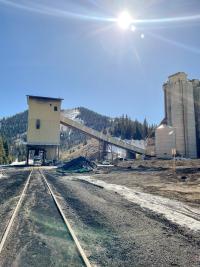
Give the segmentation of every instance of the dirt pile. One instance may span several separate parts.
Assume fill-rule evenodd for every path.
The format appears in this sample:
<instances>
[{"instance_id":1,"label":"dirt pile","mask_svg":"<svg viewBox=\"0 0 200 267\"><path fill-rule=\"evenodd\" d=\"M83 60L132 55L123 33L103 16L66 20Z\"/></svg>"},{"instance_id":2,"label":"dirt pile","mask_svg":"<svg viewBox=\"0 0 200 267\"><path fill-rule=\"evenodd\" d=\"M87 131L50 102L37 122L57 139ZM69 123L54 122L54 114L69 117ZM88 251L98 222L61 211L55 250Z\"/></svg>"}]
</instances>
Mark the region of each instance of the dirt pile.
<instances>
[{"instance_id":1,"label":"dirt pile","mask_svg":"<svg viewBox=\"0 0 200 267\"><path fill-rule=\"evenodd\" d=\"M96 166L95 163L94 163L90 161L84 157L80 156L82 157L80 157L73 159L72 160L67 162L60 168L59 169L66 172L71 172L78 173L89 172L93 170Z\"/></svg>"}]
</instances>

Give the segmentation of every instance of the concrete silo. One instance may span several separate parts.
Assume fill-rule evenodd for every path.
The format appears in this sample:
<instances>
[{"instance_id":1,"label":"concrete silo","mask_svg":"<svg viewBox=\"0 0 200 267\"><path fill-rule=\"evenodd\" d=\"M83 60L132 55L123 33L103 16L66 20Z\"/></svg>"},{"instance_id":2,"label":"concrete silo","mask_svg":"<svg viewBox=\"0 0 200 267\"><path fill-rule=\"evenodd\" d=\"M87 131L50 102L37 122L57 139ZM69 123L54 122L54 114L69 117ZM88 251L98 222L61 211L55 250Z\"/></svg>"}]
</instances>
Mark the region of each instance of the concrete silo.
<instances>
[{"instance_id":1,"label":"concrete silo","mask_svg":"<svg viewBox=\"0 0 200 267\"><path fill-rule=\"evenodd\" d=\"M197 151L197 155L199 159L200 157L200 81L196 79L191 81L193 85L194 101L195 118L196 126L196 135Z\"/></svg>"},{"instance_id":2,"label":"concrete silo","mask_svg":"<svg viewBox=\"0 0 200 267\"><path fill-rule=\"evenodd\" d=\"M184 157L191 158L197 158L196 132L195 117L194 101L193 86L192 81L188 81L186 73L180 72L173 75L169 76L168 80L163 86L165 98L165 121L168 126L172 126L175 130L176 148L177 154Z\"/></svg>"},{"instance_id":3,"label":"concrete silo","mask_svg":"<svg viewBox=\"0 0 200 267\"><path fill-rule=\"evenodd\" d=\"M172 148L173 150L176 146L175 137L175 130L173 127L163 124L162 124L156 129L155 136L155 146L156 154L157 158L170 159L172 156Z\"/></svg>"}]
</instances>

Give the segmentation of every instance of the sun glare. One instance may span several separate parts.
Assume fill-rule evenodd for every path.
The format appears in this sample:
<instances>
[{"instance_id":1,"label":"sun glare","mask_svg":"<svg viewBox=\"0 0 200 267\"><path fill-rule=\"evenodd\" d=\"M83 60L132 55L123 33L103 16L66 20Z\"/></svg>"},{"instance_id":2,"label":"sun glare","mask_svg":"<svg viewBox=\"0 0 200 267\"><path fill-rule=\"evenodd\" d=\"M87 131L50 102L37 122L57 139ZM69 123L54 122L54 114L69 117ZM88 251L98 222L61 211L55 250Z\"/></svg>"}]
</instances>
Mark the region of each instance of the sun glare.
<instances>
[{"instance_id":1,"label":"sun glare","mask_svg":"<svg viewBox=\"0 0 200 267\"><path fill-rule=\"evenodd\" d=\"M133 20L131 16L127 11L123 11L118 17L117 21L120 28L124 30L125 30L129 29L133 21Z\"/></svg>"}]
</instances>

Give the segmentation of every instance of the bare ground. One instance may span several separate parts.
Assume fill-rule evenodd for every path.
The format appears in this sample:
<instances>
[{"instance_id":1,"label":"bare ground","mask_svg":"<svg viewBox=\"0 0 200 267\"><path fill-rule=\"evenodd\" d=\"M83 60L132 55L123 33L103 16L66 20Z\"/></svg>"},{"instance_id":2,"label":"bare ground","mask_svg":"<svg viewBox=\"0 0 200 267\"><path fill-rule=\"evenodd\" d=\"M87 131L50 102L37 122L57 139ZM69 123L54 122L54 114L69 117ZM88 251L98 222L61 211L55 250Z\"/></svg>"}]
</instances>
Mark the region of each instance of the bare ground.
<instances>
[{"instance_id":1,"label":"bare ground","mask_svg":"<svg viewBox=\"0 0 200 267\"><path fill-rule=\"evenodd\" d=\"M0 266L4 267L11 266L25 266L29 267L48 266L76 266L78 267L83 266L82 261L79 256L72 240L46 187L38 171L34 171L32 175L27 193L22 206L13 226L3 251L0 257Z\"/></svg>"},{"instance_id":2,"label":"bare ground","mask_svg":"<svg viewBox=\"0 0 200 267\"><path fill-rule=\"evenodd\" d=\"M162 196L172 199L178 200L186 203L194 207L199 207L200 203L200 160L184 160L176 161L176 172L174 172L173 167L173 161L169 160L149 160L145 161L140 161L120 162L117 167L114 167L112 171L107 170L107 171L102 170L103 174L98 174L94 175L95 179L99 179L107 182L126 186L130 188L139 188L144 192Z\"/></svg>"},{"instance_id":3,"label":"bare ground","mask_svg":"<svg viewBox=\"0 0 200 267\"><path fill-rule=\"evenodd\" d=\"M31 171L27 171L19 170L21 171L11 170L7 170L9 171L4 171L4 175L0 178L0 238L2 237L3 233L15 207L26 180L30 172Z\"/></svg>"},{"instance_id":4,"label":"bare ground","mask_svg":"<svg viewBox=\"0 0 200 267\"><path fill-rule=\"evenodd\" d=\"M199 266L200 262L200 249L199 234L192 232L190 233L177 225L172 223L162 216L156 213L152 212L126 200L118 194L106 190L100 186L96 186L84 181L77 180L75 176L61 176L48 172L48 179L53 187L55 192L59 195L66 214L70 220L90 259L94 265L101 266ZM121 179L125 177L127 173L120 173ZM98 174L98 178L102 175Z\"/></svg>"},{"instance_id":5,"label":"bare ground","mask_svg":"<svg viewBox=\"0 0 200 267\"><path fill-rule=\"evenodd\" d=\"M57 174L55 170L45 170L48 179L62 206L67 217L70 221L83 247L93 266L121 266L125 267L134 266L200 266L200 233L180 226L158 213L127 200L126 198L115 192L83 180L81 176L74 175L64 176ZM35 171L28 189L27 194L9 237L3 252L0 256L0 266L82 266L73 243L65 228L49 193L39 173ZM137 162L138 166L134 163L126 162L121 163L111 171L103 169L89 175L92 179L110 184L122 185L130 189L136 189L154 196L163 196L189 205L195 209L199 207L199 172L197 163L192 166L181 166L175 175L169 167L171 162L160 163L147 161ZM5 194L0 200L10 209L9 196L17 196L22 187L22 183L26 181L27 173L19 171L18 174L22 182L19 186L18 191L10 189L11 177L3 182ZM6 210L0 205L0 213ZM182 175L187 176L183 182Z\"/></svg>"}]
</instances>

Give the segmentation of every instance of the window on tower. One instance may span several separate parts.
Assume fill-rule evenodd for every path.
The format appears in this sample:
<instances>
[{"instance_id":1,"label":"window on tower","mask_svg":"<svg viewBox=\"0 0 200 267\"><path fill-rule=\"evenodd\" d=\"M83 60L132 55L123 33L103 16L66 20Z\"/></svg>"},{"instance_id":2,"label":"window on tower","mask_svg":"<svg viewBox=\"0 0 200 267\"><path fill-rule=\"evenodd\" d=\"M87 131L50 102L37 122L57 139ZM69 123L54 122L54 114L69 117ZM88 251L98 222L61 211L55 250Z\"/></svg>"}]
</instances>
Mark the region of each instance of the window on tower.
<instances>
[{"instance_id":1,"label":"window on tower","mask_svg":"<svg viewBox=\"0 0 200 267\"><path fill-rule=\"evenodd\" d=\"M36 129L40 129L40 119L37 119L36 122Z\"/></svg>"}]
</instances>

